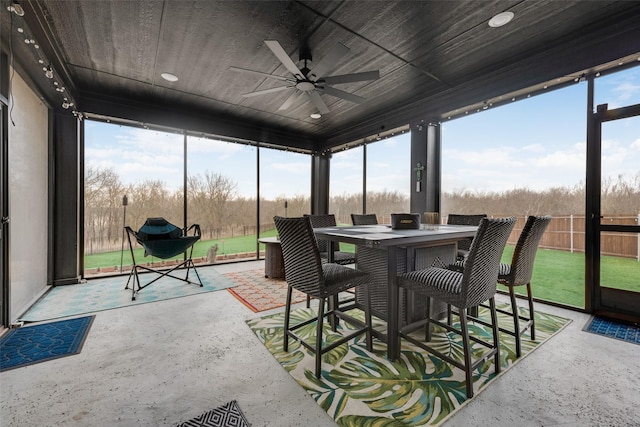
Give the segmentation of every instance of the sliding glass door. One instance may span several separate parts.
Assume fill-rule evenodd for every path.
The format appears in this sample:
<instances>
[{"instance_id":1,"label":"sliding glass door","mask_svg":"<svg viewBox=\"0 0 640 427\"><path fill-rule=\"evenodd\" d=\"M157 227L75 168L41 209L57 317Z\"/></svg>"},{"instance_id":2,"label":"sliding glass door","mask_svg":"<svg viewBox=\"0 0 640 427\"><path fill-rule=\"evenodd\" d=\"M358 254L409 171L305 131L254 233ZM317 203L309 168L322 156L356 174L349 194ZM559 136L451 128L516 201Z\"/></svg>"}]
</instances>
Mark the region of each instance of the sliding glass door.
<instances>
[{"instance_id":1,"label":"sliding glass door","mask_svg":"<svg viewBox=\"0 0 640 427\"><path fill-rule=\"evenodd\" d=\"M609 110L605 104L599 106L595 115L595 134L589 149L598 163L592 191L599 202L593 204L592 220L594 224L593 277L593 308L598 313L640 319L640 170L638 166L640 159L640 104ZM623 155L637 160L623 163L614 158ZM636 171L625 170L625 164Z\"/></svg>"}]
</instances>

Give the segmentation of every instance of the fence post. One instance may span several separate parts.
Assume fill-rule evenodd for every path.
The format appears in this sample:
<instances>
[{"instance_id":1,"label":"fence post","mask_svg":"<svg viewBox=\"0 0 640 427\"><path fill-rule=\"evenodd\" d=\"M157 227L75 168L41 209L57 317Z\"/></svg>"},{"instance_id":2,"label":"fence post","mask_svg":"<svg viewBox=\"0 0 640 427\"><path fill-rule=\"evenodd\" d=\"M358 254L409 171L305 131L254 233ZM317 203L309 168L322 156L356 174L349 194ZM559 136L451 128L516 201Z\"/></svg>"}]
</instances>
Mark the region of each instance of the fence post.
<instances>
[{"instance_id":1,"label":"fence post","mask_svg":"<svg viewBox=\"0 0 640 427\"><path fill-rule=\"evenodd\" d=\"M574 251L574 234L573 230L574 222L573 223L574 217L572 213L570 216L570 252L573 253Z\"/></svg>"}]
</instances>

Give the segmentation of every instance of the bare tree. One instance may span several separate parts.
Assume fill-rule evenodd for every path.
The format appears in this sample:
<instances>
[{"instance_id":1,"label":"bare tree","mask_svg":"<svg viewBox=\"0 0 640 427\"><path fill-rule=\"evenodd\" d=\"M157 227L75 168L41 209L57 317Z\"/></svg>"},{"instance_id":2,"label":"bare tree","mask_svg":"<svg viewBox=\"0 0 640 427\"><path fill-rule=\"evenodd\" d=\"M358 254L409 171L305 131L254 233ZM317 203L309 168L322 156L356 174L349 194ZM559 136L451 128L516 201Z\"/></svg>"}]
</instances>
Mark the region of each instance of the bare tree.
<instances>
[{"instance_id":1,"label":"bare tree","mask_svg":"<svg viewBox=\"0 0 640 427\"><path fill-rule=\"evenodd\" d=\"M229 203L237 197L237 184L229 178L217 173L206 171L202 174L193 175L188 178L188 195L189 203L193 205L198 212L197 217L203 229L208 230L211 237L213 236L214 229L219 227L228 225L237 214L229 208Z\"/></svg>"},{"instance_id":2,"label":"bare tree","mask_svg":"<svg viewBox=\"0 0 640 427\"><path fill-rule=\"evenodd\" d=\"M124 191L118 175L110 168L90 168L86 169L84 190L85 196L85 247L89 253L93 253L95 249L99 250L117 240L121 234L122 224L118 224L117 219L121 198Z\"/></svg>"}]
</instances>

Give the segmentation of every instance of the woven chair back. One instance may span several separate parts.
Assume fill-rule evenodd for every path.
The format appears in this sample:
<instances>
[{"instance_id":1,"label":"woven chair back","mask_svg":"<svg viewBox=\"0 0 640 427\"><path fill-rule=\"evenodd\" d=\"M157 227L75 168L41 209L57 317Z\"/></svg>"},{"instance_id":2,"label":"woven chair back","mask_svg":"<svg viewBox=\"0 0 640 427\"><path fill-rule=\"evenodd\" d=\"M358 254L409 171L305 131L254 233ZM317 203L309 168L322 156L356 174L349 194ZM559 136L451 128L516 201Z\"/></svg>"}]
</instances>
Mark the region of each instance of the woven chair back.
<instances>
[{"instance_id":1,"label":"woven chair back","mask_svg":"<svg viewBox=\"0 0 640 427\"><path fill-rule=\"evenodd\" d=\"M483 218L487 218L487 214L449 214L447 220L447 224L454 225L465 225L478 226ZM468 251L470 247L471 243L471 239L467 239L458 241L458 249Z\"/></svg>"},{"instance_id":2,"label":"woven chair back","mask_svg":"<svg viewBox=\"0 0 640 427\"><path fill-rule=\"evenodd\" d=\"M531 281L535 259L539 243L543 235L551 221L551 216L528 216L527 220L516 245L512 259L509 281L511 285L525 285Z\"/></svg>"},{"instance_id":3,"label":"woven chair back","mask_svg":"<svg viewBox=\"0 0 640 427\"><path fill-rule=\"evenodd\" d=\"M376 214L353 214L352 212L351 217L353 226L354 225L377 225L378 223L377 217Z\"/></svg>"},{"instance_id":4,"label":"woven chair back","mask_svg":"<svg viewBox=\"0 0 640 427\"><path fill-rule=\"evenodd\" d=\"M454 225L467 225L478 226L483 218L485 218L488 216L485 214L469 214L471 215L463 214L449 214L447 220L447 224Z\"/></svg>"},{"instance_id":5,"label":"woven chair back","mask_svg":"<svg viewBox=\"0 0 640 427\"><path fill-rule=\"evenodd\" d=\"M481 222L471 245L469 255L466 260L461 287L461 293L463 300L463 306L468 307L477 305L489 299L495 294L501 257L508 238L516 222L516 217L490 219L483 218Z\"/></svg>"},{"instance_id":6,"label":"woven chair back","mask_svg":"<svg viewBox=\"0 0 640 427\"><path fill-rule=\"evenodd\" d=\"M286 280L289 285L298 290L305 293L318 294L324 283L322 265L317 243L309 218L305 217L283 217L275 216L274 220L281 244L284 262Z\"/></svg>"},{"instance_id":7,"label":"woven chair back","mask_svg":"<svg viewBox=\"0 0 640 427\"><path fill-rule=\"evenodd\" d=\"M337 225L336 220L334 214L305 214L304 217L309 218L312 228L334 227ZM320 253L324 253L328 252L328 242L325 240L318 240L318 248ZM339 245L337 242L333 242L333 250L335 251L339 250Z\"/></svg>"}]
</instances>

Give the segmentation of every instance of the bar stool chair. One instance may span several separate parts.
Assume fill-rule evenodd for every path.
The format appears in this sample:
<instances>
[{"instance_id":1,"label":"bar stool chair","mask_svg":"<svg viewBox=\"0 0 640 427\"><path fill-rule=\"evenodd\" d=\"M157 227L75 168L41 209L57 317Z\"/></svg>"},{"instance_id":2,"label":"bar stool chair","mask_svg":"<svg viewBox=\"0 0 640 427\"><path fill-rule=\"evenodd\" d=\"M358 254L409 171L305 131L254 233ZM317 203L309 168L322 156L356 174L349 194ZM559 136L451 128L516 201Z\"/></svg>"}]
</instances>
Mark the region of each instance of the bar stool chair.
<instances>
[{"instance_id":1,"label":"bar stool chair","mask_svg":"<svg viewBox=\"0 0 640 427\"><path fill-rule=\"evenodd\" d=\"M402 327L399 332L399 336L464 371L466 384L466 393L468 398L473 397L473 371L486 360L493 356L496 374L501 371L498 328L495 297L500 259L508 238L516 222L514 217L497 219L482 219L466 260L463 271L458 271L434 267L410 272L398 275L398 286L414 293L415 297L426 298L426 318ZM463 343L463 361L458 360L435 349L427 344L412 337L410 333L426 325L426 343L431 340L431 323L461 335ZM489 300L493 340L492 344L469 334L467 323L467 309ZM457 308L461 328L431 318L430 307L432 297ZM470 340L490 349L479 359L472 361ZM473 321L476 317L468 316Z\"/></svg>"},{"instance_id":2,"label":"bar stool chair","mask_svg":"<svg viewBox=\"0 0 640 427\"><path fill-rule=\"evenodd\" d=\"M288 351L289 336L293 338L315 354L315 376L320 378L322 355L355 337L365 333L367 350L372 351L371 317L370 302L368 289L369 275L356 269L333 263L322 262L309 217L287 218L276 216L274 220L280 239L284 259L286 280L288 285L285 312L284 331L284 352ZM294 325L290 324L292 292L293 288L319 300L317 319L310 319ZM348 314L332 301L333 297L346 290L358 286L362 287L365 302L364 307L365 319L364 323ZM354 325L357 329L323 347L323 319L328 316L335 316L349 324ZM296 331L300 328L314 322L317 322L315 344L306 342ZM325 313L325 302L329 302L329 310Z\"/></svg>"},{"instance_id":3,"label":"bar stool chair","mask_svg":"<svg viewBox=\"0 0 640 427\"><path fill-rule=\"evenodd\" d=\"M481 219L488 217L486 214L449 214L447 220L447 224L454 225L470 225L475 226L479 225ZM466 239L458 241L458 245L457 260L462 261L468 256L469 251L472 239Z\"/></svg>"},{"instance_id":4,"label":"bar stool chair","mask_svg":"<svg viewBox=\"0 0 640 427\"><path fill-rule=\"evenodd\" d=\"M515 337L516 349L516 356L521 357L521 337L529 328L531 340L535 340L535 320L531 286L531 281L535 259L541 238L551 221L551 216L528 216L513 253L511 264L500 263L498 283L508 287L511 303L511 311L499 309L496 311L513 317L514 326L512 331L500 327L500 331ZM514 291L515 287L526 285L528 305L528 317L520 315ZM521 329L520 319L526 322Z\"/></svg>"},{"instance_id":5,"label":"bar stool chair","mask_svg":"<svg viewBox=\"0 0 640 427\"><path fill-rule=\"evenodd\" d=\"M355 264L356 260L354 253L339 251L339 242L328 242L324 240L317 241L322 261L327 263L329 249L333 250L333 262L337 264L344 265ZM334 227L338 225L334 214L306 214L303 216L309 218L312 228ZM310 306L311 296L307 294L306 304L308 309ZM355 298L349 298L345 303L351 303L355 301ZM336 304L339 300L337 294L335 298Z\"/></svg>"}]
</instances>

